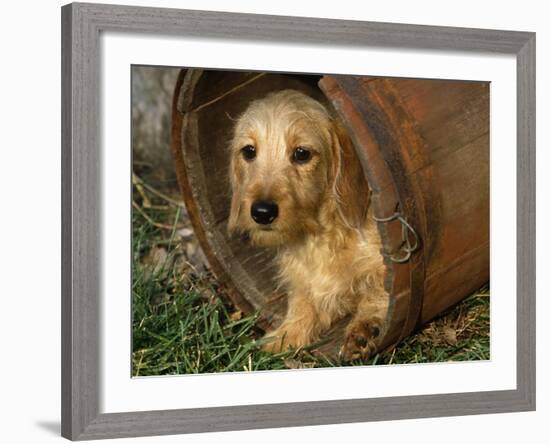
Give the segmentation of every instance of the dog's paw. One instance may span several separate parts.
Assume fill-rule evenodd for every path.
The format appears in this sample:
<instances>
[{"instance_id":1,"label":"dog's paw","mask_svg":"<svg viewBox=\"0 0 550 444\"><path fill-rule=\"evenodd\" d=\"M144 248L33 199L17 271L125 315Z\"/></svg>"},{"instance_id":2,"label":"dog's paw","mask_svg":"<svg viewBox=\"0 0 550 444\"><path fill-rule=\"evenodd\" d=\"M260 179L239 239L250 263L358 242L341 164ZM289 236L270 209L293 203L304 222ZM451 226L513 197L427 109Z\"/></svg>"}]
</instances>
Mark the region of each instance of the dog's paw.
<instances>
[{"instance_id":1,"label":"dog's paw","mask_svg":"<svg viewBox=\"0 0 550 444\"><path fill-rule=\"evenodd\" d=\"M377 318L373 318L366 321L354 321L347 327L344 343L340 352L340 358L345 361L350 361L359 359L366 360L373 356L377 352L378 346L378 342L382 329L382 322Z\"/></svg>"}]
</instances>

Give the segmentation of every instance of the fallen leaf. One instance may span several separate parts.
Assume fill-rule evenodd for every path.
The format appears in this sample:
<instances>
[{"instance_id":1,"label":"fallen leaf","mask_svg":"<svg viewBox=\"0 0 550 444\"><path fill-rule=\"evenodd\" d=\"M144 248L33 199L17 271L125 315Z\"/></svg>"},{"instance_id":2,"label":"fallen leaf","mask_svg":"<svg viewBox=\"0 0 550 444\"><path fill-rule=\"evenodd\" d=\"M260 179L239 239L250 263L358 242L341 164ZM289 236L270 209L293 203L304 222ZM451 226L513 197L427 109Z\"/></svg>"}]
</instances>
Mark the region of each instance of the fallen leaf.
<instances>
[{"instance_id":1,"label":"fallen leaf","mask_svg":"<svg viewBox=\"0 0 550 444\"><path fill-rule=\"evenodd\" d=\"M242 319L243 315L243 312L239 310L236 311L230 314L230 316L229 316L231 320L236 321Z\"/></svg>"},{"instance_id":2,"label":"fallen leaf","mask_svg":"<svg viewBox=\"0 0 550 444\"><path fill-rule=\"evenodd\" d=\"M285 364L287 368L292 369L300 369L304 368L304 367L303 363L295 359L291 358L286 358L284 361Z\"/></svg>"},{"instance_id":3,"label":"fallen leaf","mask_svg":"<svg viewBox=\"0 0 550 444\"><path fill-rule=\"evenodd\" d=\"M149 254L144 258L144 263L152 273L157 273L163 266L168 258L168 254L165 248L154 246L151 250Z\"/></svg>"},{"instance_id":4,"label":"fallen leaf","mask_svg":"<svg viewBox=\"0 0 550 444\"><path fill-rule=\"evenodd\" d=\"M190 242L185 246L185 250L187 258L190 259L194 256L197 250L197 246L194 242Z\"/></svg>"},{"instance_id":5,"label":"fallen leaf","mask_svg":"<svg viewBox=\"0 0 550 444\"><path fill-rule=\"evenodd\" d=\"M446 342L450 345L454 345L453 346L457 344L457 337L456 330L450 327L444 327L443 332L444 337Z\"/></svg>"},{"instance_id":6,"label":"fallen leaf","mask_svg":"<svg viewBox=\"0 0 550 444\"><path fill-rule=\"evenodd\" d=\"M190 238L194 236L194 231L190 228L183 228L177 231L177 232L181 237L185 239Z\"/></svg>"}]
</instances>

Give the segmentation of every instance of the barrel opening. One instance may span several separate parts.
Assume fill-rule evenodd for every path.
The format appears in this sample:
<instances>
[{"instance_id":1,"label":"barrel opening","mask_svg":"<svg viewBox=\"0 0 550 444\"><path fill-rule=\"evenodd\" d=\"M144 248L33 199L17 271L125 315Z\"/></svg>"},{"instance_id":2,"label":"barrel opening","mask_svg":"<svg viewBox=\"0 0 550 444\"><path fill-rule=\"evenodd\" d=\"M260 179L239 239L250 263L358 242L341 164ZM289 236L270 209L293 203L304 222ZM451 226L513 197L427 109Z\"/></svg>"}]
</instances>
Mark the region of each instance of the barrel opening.
<instances>
[{"instance_id":1,"label":"barrel opening","mask_svg":"<svg viewBox=\"0 0 550 444\"><path fill-rule=\"evenodd\" d=\"M293 89L303 92L332 109L332 104L319 86L321 75L299 75L280 73L268 73L190 69L182 71L176 88L179 92L174 99L174 107L181 120L179 127L174 131L173 137L179 139L173 146L183 194L189 210L195 222L196 235L210 246L205 251L213 271L225 285L234 303L246 312L260 310L262 321L266 328L281 321L286 309L285 295L276 289L274 268L271 254L268 250L256 248L228 235L227 230L230 202L227 146L235 118L243 112L251 101L278 90Z\"/></svg>"}]
</instances>

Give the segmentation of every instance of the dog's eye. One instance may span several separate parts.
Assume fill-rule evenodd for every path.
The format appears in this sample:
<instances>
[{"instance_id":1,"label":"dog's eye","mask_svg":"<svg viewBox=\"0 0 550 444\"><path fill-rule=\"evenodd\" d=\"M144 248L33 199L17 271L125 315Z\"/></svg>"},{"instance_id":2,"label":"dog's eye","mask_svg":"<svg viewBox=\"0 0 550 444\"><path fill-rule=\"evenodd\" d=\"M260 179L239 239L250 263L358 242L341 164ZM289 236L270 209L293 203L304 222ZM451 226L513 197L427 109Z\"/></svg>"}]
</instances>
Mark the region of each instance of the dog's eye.
<instances>
[{"instance_id":1,"label":"dog's eye","mask_svg":"<svg viewBox=\"0 0 550 444\"><path fill-rule=\"evenodd\" d=\"M292 159L295 163L299 163L300 164L308 162L311 158L311 151L303 147L296 147L293 153Z\"/></svg>"},{"instance_id":2,"label":"dog's eye","mask_svg":"<svg viewBox=\"0 0 550 444\"><path fill-rule=\"evenodd\" d=\"M245 145L241 150L241 152L245 160L249 161L253 160L256 156L256 149L254 146L250 145Z\"/></svg>"}]
</instances>

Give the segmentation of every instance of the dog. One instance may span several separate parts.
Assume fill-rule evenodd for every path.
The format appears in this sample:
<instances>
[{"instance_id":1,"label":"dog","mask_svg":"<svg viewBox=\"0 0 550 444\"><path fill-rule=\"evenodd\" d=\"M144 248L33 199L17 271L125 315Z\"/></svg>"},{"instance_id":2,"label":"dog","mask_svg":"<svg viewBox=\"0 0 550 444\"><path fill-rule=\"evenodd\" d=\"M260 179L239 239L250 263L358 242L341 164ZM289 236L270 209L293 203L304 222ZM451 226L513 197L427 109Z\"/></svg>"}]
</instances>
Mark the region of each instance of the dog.
<instances>
[{"instance_id":1,"label":"dog","mask_svg":"<svg viewBox=\"0 0 550 444\"><path fill-rule=\"evenodd\" d=\"M253 101L235 122L229 147L230 155L229 173L232 193L228 229L232 235L244 235L256 246L273 248L278 269L277 281L288 295L288 309L282 324L266 334L263 348L273 352L311 345L320 339L335 322L347 316L351 319L346 328L341 354L345 359L366 358L374 353L384 330L388 307L388 295L384 290L384 266L381 251L381 240L369 206L370 189L352 144L342 124L322 103L299 91L282 90Z\"/></svg>"}]
</instances>

